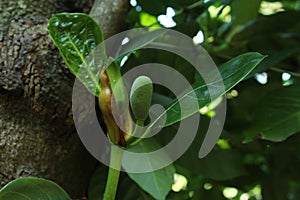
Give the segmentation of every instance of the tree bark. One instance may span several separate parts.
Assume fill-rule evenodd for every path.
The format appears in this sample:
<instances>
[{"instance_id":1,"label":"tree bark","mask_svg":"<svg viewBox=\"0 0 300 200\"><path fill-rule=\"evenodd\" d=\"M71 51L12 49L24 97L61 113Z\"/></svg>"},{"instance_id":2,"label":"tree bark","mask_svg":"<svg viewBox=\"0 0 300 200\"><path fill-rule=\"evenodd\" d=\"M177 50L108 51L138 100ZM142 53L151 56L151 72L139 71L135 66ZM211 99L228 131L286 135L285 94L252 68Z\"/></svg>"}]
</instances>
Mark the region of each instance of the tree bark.
<instances>
[{"instance_id":1,"label":"tree bark","mask_svg":"<svg viewBox=\"0 0 300 200\"><path fill-rule=\"evenodd\" d=\"M106 38L115 34L119 32L124 25L125 20L125 16L128 10L129 6L129 1L123 0L96 0L90 12L90 14L98 23L101 27L105 38Z\"/></svg>"},{"instance_id":2,"label":"tree bark","mask_svg":"<svg viewBox=\"0 0 300 200\"><path fill-rule=\"evenodd\" d=\"M0 162L0 187L13 179L24 176L36 176L50 179L61 185L72 197L77 198L84 196L90 176L94 169L96 162L82 146L73 123L71 104L72 89L74 77L63 63L57 50L48 35L46 30L47 22L53 13L64 12L87 12L93 2L85 0L80 1L70 0L49 0L45 1L39 0L0 0L0 7ZM104 21L102 25L108 28L104 31L106 37L120 31L120 22L123 22L128 6L128 0L117 0L118 4L113 4L108 0L98 2L115 17L110 20ZM101 17L102 10L96 13Z\"/></svg>"}]
</instances>

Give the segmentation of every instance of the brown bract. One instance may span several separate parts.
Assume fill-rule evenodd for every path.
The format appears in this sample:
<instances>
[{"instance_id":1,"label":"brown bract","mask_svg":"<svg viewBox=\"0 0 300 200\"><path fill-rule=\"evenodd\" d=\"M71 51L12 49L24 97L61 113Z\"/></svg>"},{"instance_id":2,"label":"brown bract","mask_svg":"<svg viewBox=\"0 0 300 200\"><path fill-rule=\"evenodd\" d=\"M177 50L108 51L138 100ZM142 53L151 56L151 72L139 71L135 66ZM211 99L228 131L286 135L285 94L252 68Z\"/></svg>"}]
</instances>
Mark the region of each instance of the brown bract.
<instances>
[{"instance_id":1,"label":"brown bract","mask_svg":"<svg viewBox=\"0 0 300 200\"><path fill-rule=\"evenodd\" d=\"M109 138L112 143L123 147L126 147L126 141L125 139L128 134L126 134L131 132L130 114L128 108L123 114L119 113L113 114L113 111L117 112L116 104L113 97L113 93L111 88L109 79L105 68L104 68L101 73L100 77L101 85L101 91L99 96L98 101L103 117L105 124L107 128L107 134ZM123 129L125 129L125 132L122 130ZM122 129L119 127L124 127Z\"/></svg>"}]
</instances>

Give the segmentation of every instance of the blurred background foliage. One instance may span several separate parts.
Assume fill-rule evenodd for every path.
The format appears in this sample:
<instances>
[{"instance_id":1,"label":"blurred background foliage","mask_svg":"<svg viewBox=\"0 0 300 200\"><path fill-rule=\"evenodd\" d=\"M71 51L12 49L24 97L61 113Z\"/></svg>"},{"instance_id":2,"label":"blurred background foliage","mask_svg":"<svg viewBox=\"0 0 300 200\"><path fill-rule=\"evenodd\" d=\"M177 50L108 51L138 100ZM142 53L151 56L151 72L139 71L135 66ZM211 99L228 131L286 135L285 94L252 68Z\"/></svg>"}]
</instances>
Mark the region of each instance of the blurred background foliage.
<instances>
[{"instance_id":1,"label":"blurred background foliage","mask_svg":"<svg viewBox=\"0 0 300 200\"><path fill-rule=\"evenodd\" d=\"M179 31L191 37L196 45L202 45L212 57L217 65L221 64L236 56L246 52L258 52L268 56L246 79L226 95L228 108L225 127L220 139L211 153L202 160L197 157L202 140L201 132L205 133L209 120L214 114L214 109L202 113L198 138L189 149L174 165L176 169L172 191L168 194L167 199L210 199L217 200L221 199L244 200L295 200L300 199L300 133L300 89L299 85L300 69L300 0L294 0L195 0L150 0L130 0L131 8L126 19L128 29L136 27L163 27ZM166 52L157 53L153 50L143 50L122 59L121 64L125 71L140 64L154 62L166 64L175 68L181 72L192 81L194 77L194 71L190 70L184 60ZM152 197L135 184L127 175L123 174L118 194L120 199L152 199ZM171 137L172 127L167 130L167 136L157 138L159 142L163 144L167 137Z\"/></svg>"}]
</instances>

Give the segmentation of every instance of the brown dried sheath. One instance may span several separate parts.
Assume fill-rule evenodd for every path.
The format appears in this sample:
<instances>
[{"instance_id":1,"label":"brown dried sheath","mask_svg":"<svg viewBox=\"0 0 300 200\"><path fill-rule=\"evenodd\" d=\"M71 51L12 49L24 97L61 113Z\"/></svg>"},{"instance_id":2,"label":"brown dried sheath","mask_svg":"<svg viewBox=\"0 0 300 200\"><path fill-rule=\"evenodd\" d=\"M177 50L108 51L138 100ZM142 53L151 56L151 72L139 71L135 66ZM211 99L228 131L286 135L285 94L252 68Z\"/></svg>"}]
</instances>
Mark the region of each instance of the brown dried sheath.
<instances>
[{"instance_id":1,"label":"brown dried sheath","mask_svg":"<svg viewBox=\"0 0 300 200\"><path fill-rule=\"evenodd\" d=\"M126 133L123 132L115 121L112 111L112 106L115 106L115 103L113 99L113 95L108 76L105 68L103 68L103 69L100 76L101 86L101 91L98 99L98 103L100 107L103 117L105 123L107 127L107 133L109 138L112 143L120 146L125 147L126 145L125 137Z\"/></svg>"}]
</instances>

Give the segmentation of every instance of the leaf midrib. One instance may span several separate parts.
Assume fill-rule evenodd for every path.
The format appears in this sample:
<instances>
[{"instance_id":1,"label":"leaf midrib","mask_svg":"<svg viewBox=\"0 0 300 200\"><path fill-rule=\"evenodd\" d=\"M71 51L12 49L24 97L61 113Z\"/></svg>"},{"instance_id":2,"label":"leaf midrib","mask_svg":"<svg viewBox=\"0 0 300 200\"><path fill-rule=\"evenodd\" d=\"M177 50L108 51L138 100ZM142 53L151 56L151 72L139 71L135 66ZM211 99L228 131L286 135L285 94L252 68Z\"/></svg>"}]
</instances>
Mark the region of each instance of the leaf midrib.
<instances>
[{"instance_id":1,"label":"leaf midrib","mask_svg":"<svg viewBox=\"0 0 300 200\"><path fill-rule=\"evenodd\" d=\"M277 121L277 123L273 123L274 126L272 126L268 128L264 129L264 131L268 131L272 129L277 126L281 126L279 125L286 122L284 121L287 121L292 118L296 117L298 114L300 117L300 111L297 111L297 112L286 117L281 120Z\"/></svg>"},{"instance_id":2,"label":"leaf midrib","mask_svg":"<svg viewBox=\"0 0 300 200\"><path fill-rule=\"evenodd\" d=\"M96 78L93 74L89 69L85 59L81 53L80 52L76 45L74 44L72 39L70 38L69 34L68 34L65 32L70 43L76 52L79 56L84 65L84 67L87 71L89 75L94 83L98 91L101 91L101 89L99 85L97 84L98 82L96 79ZM79 69L77 70L80 70L80 66Z\"/></svg>"},{"instance_id":3,"label":"leaf midrib","mask_svg":"<svg viewBox=\"0 0 300 200\"><path fill-rule=\"evenodd\" d=\"M170 110L174 108L176 104L182 100L184 98L189 95L193 92L195 92L208 85L211 86L212 86L216 83L221 82L220 80L213 82L206 85L203 85L198 87L194 90L191 91L179 98L179 100L174 103L169 107L160 115L158 117L147 129L145 132L148 133L152 127L156 124L158 120ZM262 60L263 58L259 59L256 59L259 61L260 59L260 62L258 62L246 73L239 79L238 79L237 83L244 79ZM218 96L220 96L224 95L227 91L234 87L237 84L234 84L227 88L225 88L224 92L223 92ZM242 70L240 69L239 69L234 73L229 75L224 78L222 78L222 81L229 78L240 71ZM198 111L194 111L196 112L192 112L185 116L188 117L192 115ZM159 127L162 128L167 126L171 124L165 124L162 126ZM178 120L174 122L178 122ZM198 101L198 98L197 99Z\"/></svg>"}]
</instances>

